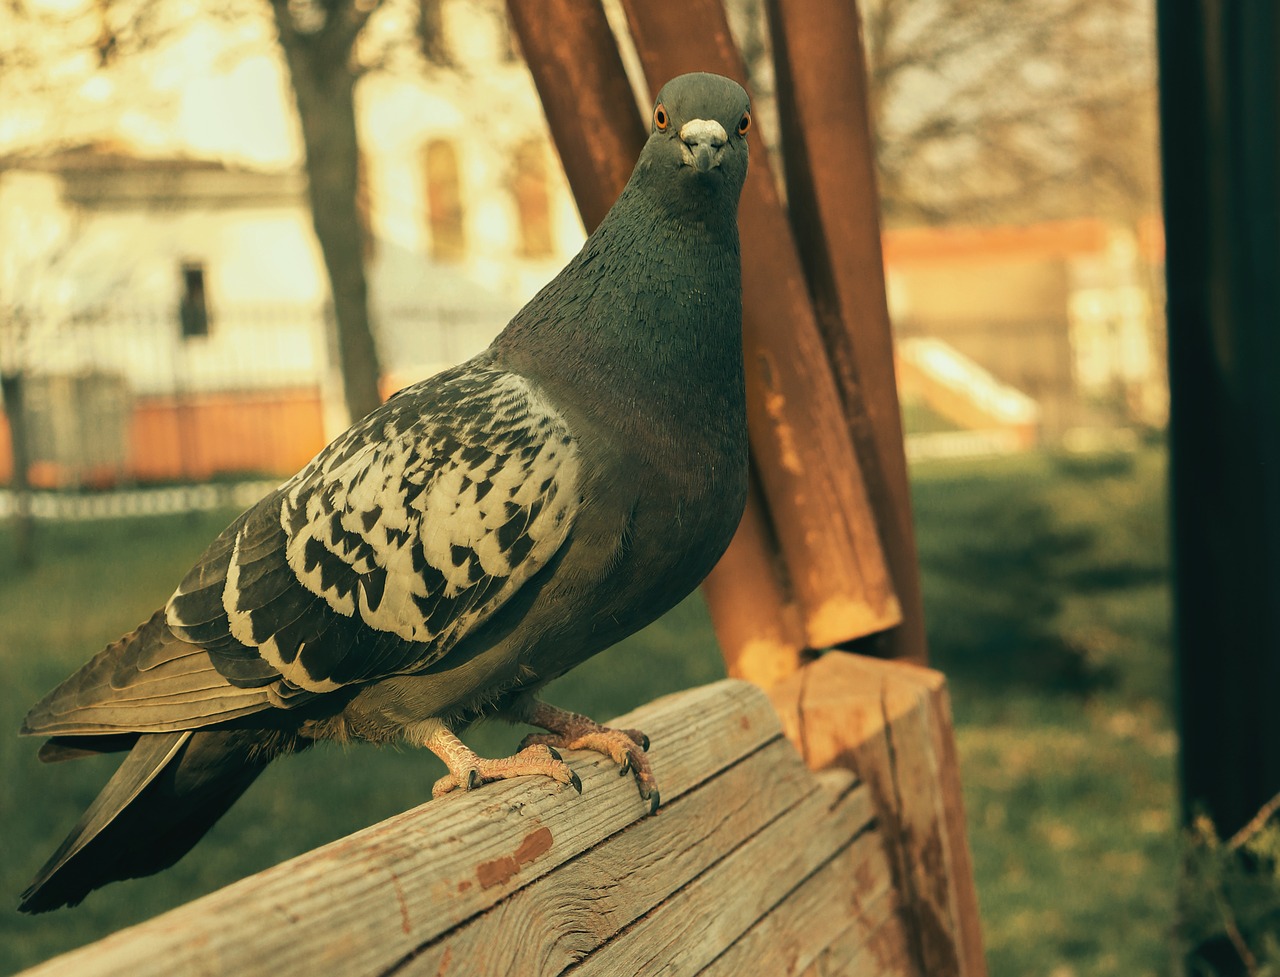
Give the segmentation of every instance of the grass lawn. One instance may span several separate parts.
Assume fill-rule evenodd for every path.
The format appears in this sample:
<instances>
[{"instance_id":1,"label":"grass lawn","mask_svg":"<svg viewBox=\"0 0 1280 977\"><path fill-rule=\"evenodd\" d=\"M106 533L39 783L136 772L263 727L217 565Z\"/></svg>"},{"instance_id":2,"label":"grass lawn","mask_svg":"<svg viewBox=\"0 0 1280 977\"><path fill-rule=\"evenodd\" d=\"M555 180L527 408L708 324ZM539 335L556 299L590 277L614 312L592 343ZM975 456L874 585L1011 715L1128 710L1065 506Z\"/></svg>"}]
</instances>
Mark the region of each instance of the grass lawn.
<instances>
[{"instance_id":1,"label":"grass lawn","mask_svg":"<svg viewBox=\"0 0 1280 977\"><path fill-rule=\"evenodd\" d=\"M1169 970L1167 935L1172 920L1175 849L1162 454L1153 450L1130 456L1070 460L1043 456L918 466L913 477L932 654L951 680L985 935L993 977L1159 974ZM77 909L31 918L0 908L0 973L8 973L142 919L422 801L442 767L424 752L323 747L273 766L188 858L160 876L111 886ZM28 576L14 570L9 536L0 533L0 730L15 730L28 706L103 645L153 610L230 513L41 526L41 566ZM569 674L550 695L554 702L607 718L665 692L713 680L723 674L705 610L695 596L654 626ZM0 734L0 896L12 901L105 781L111 760L43 766L35 762L35 742ZM495 723L468 738L482 753L509 750L521 733Z\"/></svg>"}]
</instances>

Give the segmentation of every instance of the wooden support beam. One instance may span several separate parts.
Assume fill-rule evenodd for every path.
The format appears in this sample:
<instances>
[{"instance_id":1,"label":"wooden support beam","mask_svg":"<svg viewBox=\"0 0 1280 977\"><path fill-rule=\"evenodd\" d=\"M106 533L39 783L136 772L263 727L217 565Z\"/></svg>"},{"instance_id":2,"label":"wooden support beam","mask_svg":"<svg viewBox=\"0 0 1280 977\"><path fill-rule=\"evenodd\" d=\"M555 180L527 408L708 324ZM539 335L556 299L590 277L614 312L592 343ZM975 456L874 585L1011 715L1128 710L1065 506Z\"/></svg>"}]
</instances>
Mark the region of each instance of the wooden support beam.
<instances>
[{"instance_id":1,"label":"wooden support beam","mask_svg":"<svg viewBox=\"0 0 1280 977\"><path fill-rule=\"evenodd\" d=\"M901 615L854 446L842 422L843 407L810 300L798 250L778 194L767 155L758 139L740 209L743 256L744 330L751 444L761 485L802 620L808 647L821 648L881 631L900 623ZM624 0L631 34L652 89L684 71L707 70L744 80L745 72L719 0L685 0L677 5Z\"/></svg>"},{"instance_id":2,"label":"wooden support beam","mask_svg":"<svg viewBox=\"0 0 1280 977\"><path fill-rule=\"evenodd\" d=\"M784 582L785 569L780 565L778 546L753 479L745 514L730 547L702 586L714 628L730 676L750 680L765 690L801 668L806 641L799 608L795 605Z\"/></svg>"},{"instance_id":3,"label":"wooden support beam","mask_svg":"<svg viewBox=\"0 0 1280 977\"><path fill-rule=\"evenodd\" d=\"M948 696L941 673L905 662L886 661L836 651L824 655L769 691L785 730L812 770L839 768L854 771L870 788L897 871L897 885L913 936L911 950L921 973L934 977L984 977L986 971Z\"/></svg>"},{"instance_id":4,"label":"wooden support beam","mask_svg":"<svg viewBox=\"0 0 1280 977\"><path fill-rule=\"evenodd\" d=\"M616 43L599 0L508 0L508 11L538 91L555 144L587 232L598 226L626 183L647 137L648 125L639 112Z\"/></svg>"},{"instance_id":5,"label":"wooden support beam","mask_svg":"<svg viewBox=\"0 0 1280 977\"><path fill-rule=\"evenodd\" d=\"M477 914L487 912L514 893L646 817L649 807L639 796L632 778L619 778L616 765L595 753L564 753L582 781L582 796L545 778L522 778L433 801L267 870L158 917L32 969L26 977L165 977L186 973L273 977L308 977L312 975L401 973L406 962ZM654 702L618 722L644 728L653 740L652 757L665 802L659 816L649 819L657 830L682 798L725 769L779 741L778 721L761 693L746 682L723 682ZM527 930L531 941L549 940L550 932Z\"/></svg>"},{"instance_id":6,"label":"wooden support beam","mask_svg":"<svg viewBox=\"0 0 1280 977\"><path fill-rule=\"evenodd\" d=\"M874 638L876 654L924 662L927 658L922 600L881 249L879 206L863 40L856 0L767 0L790 216L819 323L841 395L844 419L853 437L902 611L901 625Z\"/></svg>"}]
</instances>

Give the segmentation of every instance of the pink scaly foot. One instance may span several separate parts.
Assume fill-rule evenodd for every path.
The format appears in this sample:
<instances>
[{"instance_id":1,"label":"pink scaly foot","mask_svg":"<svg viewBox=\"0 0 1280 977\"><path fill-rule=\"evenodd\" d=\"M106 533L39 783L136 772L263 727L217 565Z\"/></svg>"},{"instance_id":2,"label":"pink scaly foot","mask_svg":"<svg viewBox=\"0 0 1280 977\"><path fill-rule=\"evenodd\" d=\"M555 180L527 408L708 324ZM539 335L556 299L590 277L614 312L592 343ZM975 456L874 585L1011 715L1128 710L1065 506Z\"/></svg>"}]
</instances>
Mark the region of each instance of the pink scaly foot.
<instances>
[{"instance_id":1,"label":"pink scaly foot","mask_svg":"<svg viewBox=\"0 0 1280 977\"><path fill-rule=\"evenodd\" d=\"M610 757L620 766L620 774L634 773L642 798L650 801L650 812L658 810L660 796L649 760L645 753L649 746L648 737L639 730L610 728L597 723L585 716L561 709L530 697L513 714L514 718L548 730L546 734L529 734L520 744L522 749L531 749L537 746L595 751Z\"/></svg>"},{"instance_id":2,"label":"pink scaly foot","mask_svg":"<svg viewBox=\"0 0 1280 977\"><path fill-rule=\"evenodd\" d=\"M559 783L571 785L580 794L582 790L580 781L556 751L545 745L523 746L514 756L495 759L480 757L468 748L447 728L440 726L425 740L424 745L438 756L446 765L450 772L435 783L432 790L433 797L440 797L458 788L472 790L482 784L498 780L535 775L548 776Z\"/></svg>"}]
</instances>

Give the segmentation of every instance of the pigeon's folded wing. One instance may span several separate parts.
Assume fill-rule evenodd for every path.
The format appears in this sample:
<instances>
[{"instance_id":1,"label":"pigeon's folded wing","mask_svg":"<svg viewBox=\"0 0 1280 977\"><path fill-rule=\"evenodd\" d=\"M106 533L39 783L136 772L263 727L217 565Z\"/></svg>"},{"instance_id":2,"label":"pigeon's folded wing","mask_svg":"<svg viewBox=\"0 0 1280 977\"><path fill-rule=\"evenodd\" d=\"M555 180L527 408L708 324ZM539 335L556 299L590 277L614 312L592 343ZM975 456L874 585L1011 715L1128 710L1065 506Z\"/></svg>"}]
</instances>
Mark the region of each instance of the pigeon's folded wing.
<instances>
[{"instance_id":1,"label":"pigeon's folded wing","mask_svg":"<svg viewBox=\"0 0 1280 977\"><path fill-rule=\"evenodd\" d=\"M333 443L302 472L222 534L179 587L167 606L167 621L176 635L206 646L219 670L239 685L274 681L285 700L291 691L317 693L427 667L502 606L522 584L548 562L566 540L579 499L576 447L564 420L524 377L472 363L407 389Z\"/></svg>"},{"instance_id":2,"label":"pigeon's folded wing","mask_svg":"<svg viewBox=\"0 0 1280 977\"><path fill-rule=\"evenodd\" d=\"M241 516L211 544L157 617L110 647L31 710L27 733L97 733L120 729L151 730L199 727L271 706L290 708L336 688L427 668L499 609L523 583L549 562L567 539L579 501L577 448L563 419L528 380L473 362L406 389L327 447L299 474Z\"/></svg>"}]
</instances>

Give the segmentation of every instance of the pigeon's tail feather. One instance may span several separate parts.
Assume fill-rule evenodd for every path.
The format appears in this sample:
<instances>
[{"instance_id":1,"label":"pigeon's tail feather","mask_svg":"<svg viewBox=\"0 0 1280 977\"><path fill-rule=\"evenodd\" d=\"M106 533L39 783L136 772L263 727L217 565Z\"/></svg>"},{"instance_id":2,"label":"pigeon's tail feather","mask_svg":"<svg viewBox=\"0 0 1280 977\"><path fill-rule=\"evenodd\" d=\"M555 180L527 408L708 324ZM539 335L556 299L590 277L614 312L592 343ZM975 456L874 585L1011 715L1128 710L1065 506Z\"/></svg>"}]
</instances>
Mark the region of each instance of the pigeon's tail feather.
<instances>
[{"instance_id":1,"label":"pigeon's tail feather","mask_svg":"<svg viewBox=\"0 0 1280 977\"><path fill-rule=\"evenodd\" d=\"M306 744L290 734L259 730L183 731L140 735L121 766L21 896L19 910L33 914L80 903L89 892L110 882L153 874L173 864L197 842L247 788L274 757Z\"/></svg>"}]
</instances>

